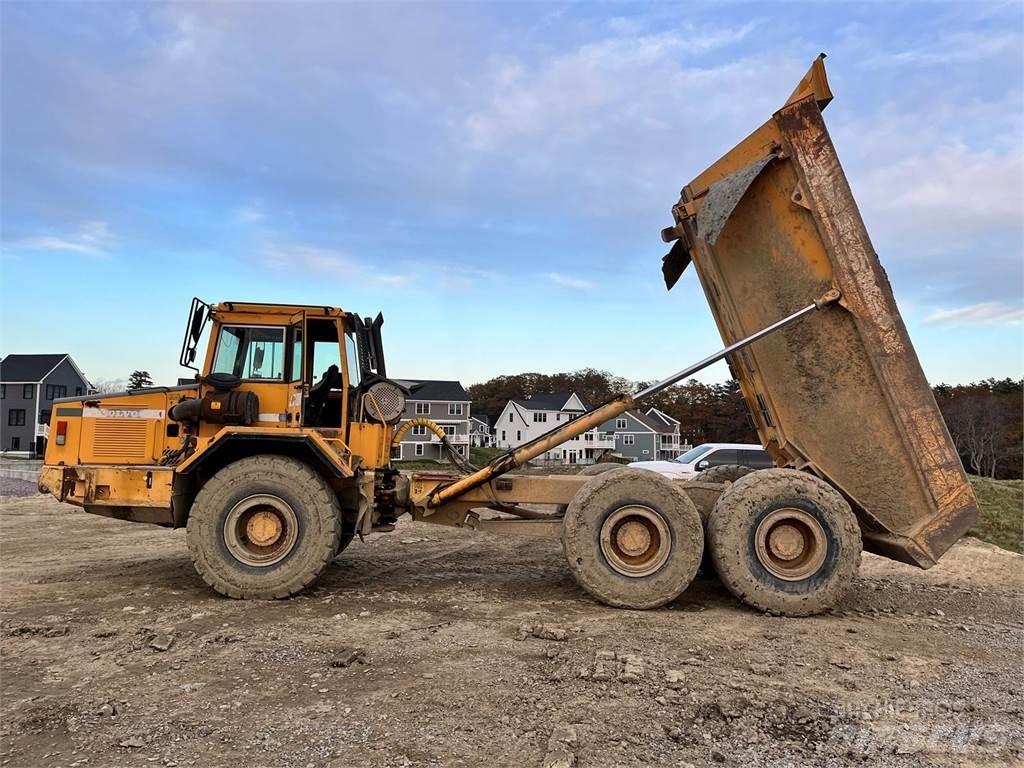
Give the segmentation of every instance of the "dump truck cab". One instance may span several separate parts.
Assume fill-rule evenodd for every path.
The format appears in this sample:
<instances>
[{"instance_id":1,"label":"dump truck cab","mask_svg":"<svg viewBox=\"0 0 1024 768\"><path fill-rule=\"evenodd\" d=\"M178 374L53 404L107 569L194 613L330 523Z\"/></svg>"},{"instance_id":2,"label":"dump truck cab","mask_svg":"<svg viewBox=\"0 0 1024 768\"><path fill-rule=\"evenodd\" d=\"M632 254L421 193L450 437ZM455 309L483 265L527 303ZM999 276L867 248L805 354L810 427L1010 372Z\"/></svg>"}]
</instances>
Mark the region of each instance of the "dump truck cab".
<instances>
[{"instance_id":1,"label":"dump truck cab","mask_svg":"<svg viewBox=\"0 0 1024 768\"><path fill-rule=\"evenodd\" d=\"M223 467L251 455L276 455L302 461L333 485L337 493L353 495L361 477L379 470L387 478L396 474L388 468L391 434L405 404L402 387L386 379L381 336L382 316L369 320L333 307L227 302L211 305L194 298L181 351L180 363L195 370L195 384L96 394L57 401L52 418L53 437L48 443L40 488L96 514L174 527L185 526L193 499L208 479ZM201 368L195 366L199 345L207 328L207 342Z\"/></svg>"}]
</instances>

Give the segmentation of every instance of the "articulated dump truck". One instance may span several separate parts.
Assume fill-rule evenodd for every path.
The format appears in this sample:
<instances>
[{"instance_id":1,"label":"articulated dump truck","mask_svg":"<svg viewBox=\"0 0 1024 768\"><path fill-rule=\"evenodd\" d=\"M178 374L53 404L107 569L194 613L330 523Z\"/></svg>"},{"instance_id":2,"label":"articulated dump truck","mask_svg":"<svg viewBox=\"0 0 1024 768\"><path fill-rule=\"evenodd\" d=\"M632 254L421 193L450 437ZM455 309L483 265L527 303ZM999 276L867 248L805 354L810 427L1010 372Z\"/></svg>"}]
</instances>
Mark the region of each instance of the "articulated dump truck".
<instances>
[{"instance_id":1,"label":"articulated dump truck","mask_svg":"<svg viewBox=\"0 0 1024 768\"><path fill-rule=\"evenodd\" d=\"M978 506L920 366L823 121L822 111L832 98L820 57L779 111L685 187L661 238L672 246L661 267L670 289L692 262L725 343L724 349L639 392L622 395L478 468L448 444L444 430L428 419L403 420L408 390L387 377L379 316L371 320L333 307L193 301L179 362L196 371L195 384L63 399L54 406L39 490L98 515L186 530L196 572L216 591L235 598L284 598L307 588L357 536L393 530L398 517L487 531L559 536L570 569L584 590L610 606L643 609L666 605L689 587L703 559L738 599L760 610L803 616L831 607L854 578L863 549L924 568L932 566L975 521ZM728 361L775 468L677 483L645 470L600 463L576 476L515 473L530 461L722 358ZM429 429L452 458L452 471L402 473L391 464L390 449L412 425ZM208 325L205 359L197 366L197 348Z\"/></svg>"}]
</instances>

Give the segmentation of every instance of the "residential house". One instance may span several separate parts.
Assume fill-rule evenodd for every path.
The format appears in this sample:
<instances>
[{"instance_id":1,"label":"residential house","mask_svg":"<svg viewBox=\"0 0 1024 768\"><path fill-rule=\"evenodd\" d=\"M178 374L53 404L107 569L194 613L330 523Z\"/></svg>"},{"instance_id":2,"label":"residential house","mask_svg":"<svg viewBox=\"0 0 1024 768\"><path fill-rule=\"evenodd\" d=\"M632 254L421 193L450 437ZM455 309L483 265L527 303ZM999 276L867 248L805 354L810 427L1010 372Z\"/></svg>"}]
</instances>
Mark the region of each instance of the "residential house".
<instances>
[{"instance_id":1,"label":"residential house","mask_svg":"<svg viewBox=\"0 0 1024 768\"><path fill-rule=\"evenodd\" d=\"M472 415L469 420L470 436L470 447L491 447L493 440L492 430L489 417L485 415Z\"/></svg>"},{"instance_id":2,"label":"residential house","mask_svg":"<svg viewBox=\"0 0 1024 768\"><path fill-rule=\"evenodd\" d=\"M602 424L601 430L613 436L615 447L615 453L631 460L646 461L675 458L679 453L679 423L662 412L651 409L646 413L636 410L628 411Z\"/></svg>"},{"instance_id":3,"label":"residential house","mask_svg":"<svg viewBox=\"0 0 1024 768\"><path fill-rule=\"evenodd\" d=\"M447 435L449 443L464 457L468 457L468 447L470 443L470 396L459 381L450 381L395 379L410 391L400 425L418 417L428 418L443 428ZM439 438L424 426L414 426L405 435L399 446L392 448L392 460L448 460L441 448Z\"/></svg>"},{"instance_id":4,"label":"residential house","mask_svg":"<svg viewBox=\"0 0 1024 768\"><path fill-rule=\"evenodd\" d=\"M90 393L90 385L69 354L9 354L0 361L0 451L6 455L30 457L44 454L54 399L81 396Z\"/></svg>"},{"instance_id":5,"label":"residential house","mask_svg":"<svg viewBox=\"0 0 1024 768\"><path fill-rule=\"evenodd\" d=\"M672 417L653 407L646 411L646 416L659 423L661 428L656 457L657 460L673 460L679 455L689 450L692 446L682 441L680 434L680 422Z\"/></svg>"},{"instance_id":6,"label":"residential house","mask_svg":"<svg viewBox=\"0 0 1024 768\"><path fill-rule=\"evenodd\" d=\"M517 447L577 417L590 409L590 404L574 392L562 393L538 394L522 399L509 400L493 426L494 446L504 448ZM593 464L603 455L615 447L614 439L601 429L592 429L546 453L534 462L542 464Z\"/></svg>"}]
</instances>

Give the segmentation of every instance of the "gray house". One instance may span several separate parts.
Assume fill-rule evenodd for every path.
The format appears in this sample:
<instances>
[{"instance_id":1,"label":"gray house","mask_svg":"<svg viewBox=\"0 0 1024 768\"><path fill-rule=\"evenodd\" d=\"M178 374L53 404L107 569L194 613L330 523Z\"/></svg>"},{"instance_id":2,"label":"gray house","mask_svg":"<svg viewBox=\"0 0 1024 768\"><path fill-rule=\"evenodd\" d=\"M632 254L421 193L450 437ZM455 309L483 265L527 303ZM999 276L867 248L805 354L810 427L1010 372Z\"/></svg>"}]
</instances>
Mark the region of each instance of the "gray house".
<instances>
[{"instance_id":1,"label":"gray house","mask_svg":"<svg viewBox=\"0 0 1024 768\"><path fill-rule=\"evenodd\" d=\"M43 455L54 400L65 397L79 396L90 393L90 384L68 354L9 354L0 363L0 454L27 457Z\"/></svg>"},{"instance_id":2,"label":"gray house","mask_svg":"<svg viewBox=\"0 0 1024 768\"><path fill-rule=\"evenodd\" d=\"M428 418L442 427L447 434L449 443L464 457L468 457L468 449L470 442L470 396L459 381L411 380L395 379L398 383L410 390L405 412L399 425L418 417ZM425 427L415 426L407 432L399 446L393 448L391 456L395 460L431 460L447 461L437 436Z\"/></svg>"},{"instance_id":3,"label":"gray house","mask_svg":"<svg viewBox=\"0 0 1024 768\"><path fill-rule=\"evenodd\" d=\"M491 447L493 439L490 417L483 415L474 415L469 418L470 438L470 445L473 447Z\"/></svg>"},{"instance_id":4,"label":"gray house","mask_svg":"<svg viewBox=\"0 0 1024 768\"><path fill-rule=\"evenodd\" d=\"M679 452L679 423L659 411L652 415L652 408L648 413L632 410L606 422L600 427L601 431L613 436L615 443L615 453L634 460L649 461L674 458Z\"/></svg>"}]
</instances>

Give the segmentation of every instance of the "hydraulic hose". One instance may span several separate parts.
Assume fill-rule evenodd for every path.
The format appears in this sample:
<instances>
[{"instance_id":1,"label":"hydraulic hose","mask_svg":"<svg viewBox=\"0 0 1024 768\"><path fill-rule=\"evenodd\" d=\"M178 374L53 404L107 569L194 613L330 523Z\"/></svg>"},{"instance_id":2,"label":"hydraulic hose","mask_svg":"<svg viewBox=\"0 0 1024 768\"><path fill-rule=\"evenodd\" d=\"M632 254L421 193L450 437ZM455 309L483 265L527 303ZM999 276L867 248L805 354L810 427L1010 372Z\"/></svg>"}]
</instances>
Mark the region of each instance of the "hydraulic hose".
<instances>
[{"instance_id":1,"label":"hydraulic hose","mask_svg":"<svg viewBox=\"0 0 1024 768\"><path fill-rule=\"evenodd\" d=\"M430 430L443 442L447 442L447 435L441 426L430 419L421 417L417 417L403 424L395 433L391 442L392 447L397 447L408 431L416 426L422 426Z\"/></svg>"}]
</instances>

